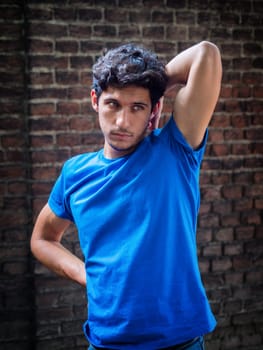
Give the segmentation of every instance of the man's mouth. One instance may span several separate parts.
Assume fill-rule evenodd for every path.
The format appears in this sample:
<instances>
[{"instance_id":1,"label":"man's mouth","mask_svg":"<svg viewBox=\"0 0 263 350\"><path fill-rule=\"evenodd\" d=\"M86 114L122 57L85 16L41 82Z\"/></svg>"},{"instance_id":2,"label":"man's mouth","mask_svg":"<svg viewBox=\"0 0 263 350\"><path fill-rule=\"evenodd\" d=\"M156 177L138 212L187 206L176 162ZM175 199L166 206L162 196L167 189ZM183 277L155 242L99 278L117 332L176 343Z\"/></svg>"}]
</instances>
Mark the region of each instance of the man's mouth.
<instances>
[{"instance_id":1,"label":"man's mouth","mask_svg":"<svg viewBox=\"0 0 263 350\"><path fill-rule=\"evenodd\" d=\"M112 130L111 135L114 137L122 139L126 139L132 137L132 134L128 132L120 131L113 131Z\"/></svg>"}]
</instances>

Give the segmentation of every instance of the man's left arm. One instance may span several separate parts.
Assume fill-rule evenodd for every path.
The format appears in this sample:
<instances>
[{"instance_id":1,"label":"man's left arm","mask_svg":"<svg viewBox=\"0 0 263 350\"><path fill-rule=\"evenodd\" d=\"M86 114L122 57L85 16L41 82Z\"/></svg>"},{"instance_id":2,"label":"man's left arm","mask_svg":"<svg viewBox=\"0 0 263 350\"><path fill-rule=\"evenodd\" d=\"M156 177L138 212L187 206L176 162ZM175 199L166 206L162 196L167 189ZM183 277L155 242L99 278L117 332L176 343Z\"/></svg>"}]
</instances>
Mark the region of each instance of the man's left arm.
<instances>
[{"instance_id":1,"label":"man's left arm","mask_svg":"<svg viewBox=\"0 0 263 350\"><path fill-rule=\"evenodd\" d=\"M187 49L176 56L166 65L166 69L169 79L167 89L168 92L180 84L184 85L177 93L174 102L174 108L173 112L176 123L182 133L190 145L195 149L200 145L203 139L205 131L210 121L219 96L222 76L222 68L220 52L215 45L206 41L204 41Z\"/></svg>"}]
</instances>

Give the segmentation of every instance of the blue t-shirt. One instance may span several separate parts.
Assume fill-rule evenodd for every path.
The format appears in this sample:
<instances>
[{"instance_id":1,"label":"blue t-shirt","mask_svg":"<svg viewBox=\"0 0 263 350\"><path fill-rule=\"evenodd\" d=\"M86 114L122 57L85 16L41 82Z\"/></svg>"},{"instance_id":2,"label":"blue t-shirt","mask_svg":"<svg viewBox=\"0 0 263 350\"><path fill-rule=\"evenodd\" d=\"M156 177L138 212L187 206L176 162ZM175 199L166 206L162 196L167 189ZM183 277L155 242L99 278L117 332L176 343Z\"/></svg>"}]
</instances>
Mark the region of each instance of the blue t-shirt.
<instances>
[{"instance_id":1,"label":"blue t-shirt","mask_svg":"<svg viewBox=\"0 0 263 350\"><path fill-rule=\"evenodd\" d=\"M88 309L88 320L83 327L88 340L95 346L113 349L137 349L152 350L177 344L212 331L216 323L208 302L200 276L196 250L196 229L200 198L199 191L199 171L204 152L207 135L198 150L194 150L188 145L172 118L163 129L157 129L144 139L132 154L116 159L106 159L102 151L76 156L66 162L49 198L49 206L57 216L73 221L77 226L81 248L84 254L87 277Z\"/></svg>"}]
</instances>

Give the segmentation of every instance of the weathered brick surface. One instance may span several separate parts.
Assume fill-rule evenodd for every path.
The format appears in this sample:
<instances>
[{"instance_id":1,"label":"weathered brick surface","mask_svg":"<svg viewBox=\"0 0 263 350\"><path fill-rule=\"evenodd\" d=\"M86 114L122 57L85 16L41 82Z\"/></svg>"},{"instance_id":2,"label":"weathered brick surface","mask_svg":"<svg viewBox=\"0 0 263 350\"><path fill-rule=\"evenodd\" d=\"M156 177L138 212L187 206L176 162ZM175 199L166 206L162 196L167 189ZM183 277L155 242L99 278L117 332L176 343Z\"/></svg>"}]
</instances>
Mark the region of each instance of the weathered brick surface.
<instances>
[{"instance_id":1,"label":"weathered brick surface","mask_svg":"<svg viewBox=\"0 0 263 350\"><path fill-rule=\"evenodd\" d=\"M74 154L98 149L103 142L96 117L89 104L90 68L105 47L112 47L124 41L142 42L157 53L166 62L177 52L204 38L213 41L221 48L224 73L220 98L210 126L209 138L200 179L202 201L198 226L198 250L202 275L212 307L218 321L217 330L206 337L208 350L260 350L263 345L263 263L262 226L263 190L262 151L263 147L262 120L263 116L262 59L262 0L225 1L215 0L198 1L194 0L139 0L134 7L133 0L93 1L80 0L38 1L12 1L2 0L0 6L0 71L1 75L0 98L0 204L1 208L0 253L0 349L86 349L87 345L82 332L82 323L86 315L85 290L50 273L33 259L29 250L29 241L33 223L37 214L43 205L64 161ZM81 257L76 231L72 226L64 238L65 245ZM166 100L163 120L167 120L172 102Z\"/></svg>"}]
</instances>

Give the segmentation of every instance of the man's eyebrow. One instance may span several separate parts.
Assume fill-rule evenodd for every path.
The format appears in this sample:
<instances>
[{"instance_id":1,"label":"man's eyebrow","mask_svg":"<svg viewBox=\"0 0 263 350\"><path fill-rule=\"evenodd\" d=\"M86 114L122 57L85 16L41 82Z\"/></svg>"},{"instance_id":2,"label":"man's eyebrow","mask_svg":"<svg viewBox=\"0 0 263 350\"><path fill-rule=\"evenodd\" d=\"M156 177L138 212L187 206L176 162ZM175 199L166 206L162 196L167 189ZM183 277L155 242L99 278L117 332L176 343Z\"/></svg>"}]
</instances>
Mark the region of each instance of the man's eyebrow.
<instances>
[{"instance_id":1,"label":"man's eyebrow","mask_svg":"<svg viewBox=\"0 0 263 350\"><path fill-rule=\"evenodd\" d=\"M103 100L106 102L110 102L115 101L113 102L118 102L118 99L117 99L113 97L108 97Z\"/></svg>"},{"instance_id":2,"label":"man's eyebrow","mask_svg":"<svg viewBox=\"0 0 263 350\"><path fill-rule=\"evenodd\" d=\"M143 102L139 101L138 102L134 102L131 104L138 105L148 106L148 103Z\"/></svg>"},{"instance_id":3,"label":"man's eyebrow","mask_svg":"<svg viewBox=\"0 0 263 350\"><path fill-rule=\"evenodd\" d=\"M107 103L108 102L115 102L119 103L119 100L117 98L111 97L107 97L103 100ZM141 101L135 101L130 104L132 105L138 105L147 107L149 104L145 102Z\"/></svg>"}]
</instances>

